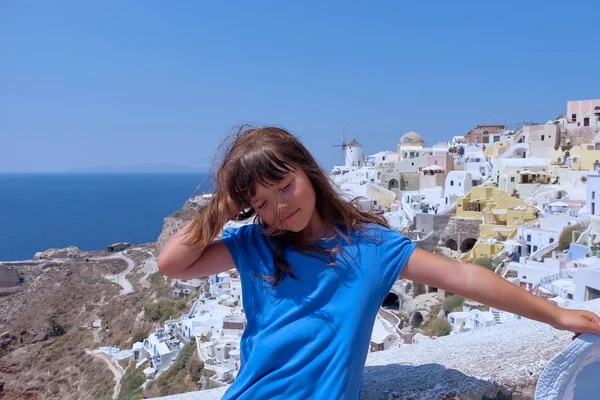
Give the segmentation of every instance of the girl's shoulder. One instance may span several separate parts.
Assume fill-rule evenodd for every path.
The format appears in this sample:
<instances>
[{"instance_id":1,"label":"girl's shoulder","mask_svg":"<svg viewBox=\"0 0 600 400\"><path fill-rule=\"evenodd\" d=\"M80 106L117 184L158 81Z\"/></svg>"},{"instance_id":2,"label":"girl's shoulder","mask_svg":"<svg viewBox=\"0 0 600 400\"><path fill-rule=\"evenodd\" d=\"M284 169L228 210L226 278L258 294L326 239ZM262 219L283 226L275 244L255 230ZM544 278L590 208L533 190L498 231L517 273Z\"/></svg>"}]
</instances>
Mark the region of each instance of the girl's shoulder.
<instances>
[{"instance_id":1,"label":"girl's shoulder","mask_svg":"<svg viewBox=\"0 0 600 400\"><path fill-rule=\"evenodd\" d=\"M237 238L241 239L250 240L258 238L262 238L264 235L261 228L258 224L251 222L252 223L243 222L241 223L232 221L225 226L223 232L222 239L233 238Z\"/></svg>"},{"instance_id":2,"label":"girl's shoulder","mask_svg":"<svg viewBox=\"0 0 600 400\"><path fill-rule=\"evenodd\" d=\"M371 236L376 239L383 239L387 236L392 235L403 235L399 231L389 228L385 226L373 223L366 223L368 224L363 224L357 229L358 235L362 234L364 235Z\"/></svg>"},{"instance_id":3,"label":"girl's shoulder","mask_svg":"<svg viewBox=\"0 0 600 400\"><path fill-rule=\"evenodd\" d=\"M350 240L356 245L378 246L388 241L404 237L400 232L394 229L386 227L385 226L373 223L369 223L367 224L362 224L354 228L353 234L350 236Z\"/></svg>"}]
</instances>

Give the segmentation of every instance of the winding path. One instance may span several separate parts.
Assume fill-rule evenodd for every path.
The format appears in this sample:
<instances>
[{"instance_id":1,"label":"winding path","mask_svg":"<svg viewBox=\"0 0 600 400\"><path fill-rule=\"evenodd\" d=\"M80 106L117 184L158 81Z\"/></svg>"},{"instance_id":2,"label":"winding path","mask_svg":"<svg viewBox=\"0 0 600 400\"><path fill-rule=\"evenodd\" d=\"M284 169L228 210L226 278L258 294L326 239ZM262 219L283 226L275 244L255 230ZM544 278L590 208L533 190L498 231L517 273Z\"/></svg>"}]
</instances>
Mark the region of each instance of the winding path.
<instances>
[{"instance_id":1,"label":"winding path","mask_svg":"<svg viewBox=\"0 0 600 400\"><path fill-rule=\"evenodd\" d=\"M111 356L107 354L99 352L95 352L85 351L89 354L98 358L102 359L107 365L110 371L114 374L115 386L112 399L117 400L120 389L120 382L124 373L120 367L118 368L113 364Z\"/></svg>"},{"instance_id":2,"label":"winding path","mask_svg":"<svg viewBox=\"0 0 600 400\"><path fill-rule=\"evenodd\" d=\"M127 264L127 268L122 272L118 274L112 274L104 275L104 279L105 278L112 282L119 284L122 288L120 295L125 295L130 293L133 291L133 287L131 283L127 280L126 275L132 271L134 267L134 261L122 254L114 254L109 256L89 258L90 260L99 261L110 259L120 259L124 260Z\"/></svg>"}]
</instances>

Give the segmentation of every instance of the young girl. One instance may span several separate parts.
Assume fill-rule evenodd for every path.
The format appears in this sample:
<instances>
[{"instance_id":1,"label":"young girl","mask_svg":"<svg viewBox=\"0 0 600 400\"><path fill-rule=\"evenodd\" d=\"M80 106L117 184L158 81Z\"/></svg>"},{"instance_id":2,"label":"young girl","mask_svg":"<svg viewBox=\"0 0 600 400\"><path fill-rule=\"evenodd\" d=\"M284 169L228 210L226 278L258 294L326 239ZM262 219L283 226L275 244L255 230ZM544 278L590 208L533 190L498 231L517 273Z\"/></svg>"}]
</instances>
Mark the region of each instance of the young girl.
<instances>
[{"instance_id":1,"label":"young girl","mask_svg":"<svg viewBox=\"0 0 600 400\"><path fill-rule=\"evenodd\" d=\"M600 318L591 312L563 309L512 284L485 268L444 258L419 249L408 239L389 227L382 215L361 211L338 193L325 172L299 140L281 128L243 129L229 146L216 174L214 193L209 205L198 213L195 220L170 239L158 257L158 267L166 276L178 279L198 278L237 268L240 274L247 325L241 340L241 369L223 399L358 399L373 326L379 307L398 277L404 278L440 288L500 309L577 333L586 332L600 333ZM216 239L227 220L246 218L254 215L254 223L225 231L221 239Z\"/></svg>"}]
</instances>

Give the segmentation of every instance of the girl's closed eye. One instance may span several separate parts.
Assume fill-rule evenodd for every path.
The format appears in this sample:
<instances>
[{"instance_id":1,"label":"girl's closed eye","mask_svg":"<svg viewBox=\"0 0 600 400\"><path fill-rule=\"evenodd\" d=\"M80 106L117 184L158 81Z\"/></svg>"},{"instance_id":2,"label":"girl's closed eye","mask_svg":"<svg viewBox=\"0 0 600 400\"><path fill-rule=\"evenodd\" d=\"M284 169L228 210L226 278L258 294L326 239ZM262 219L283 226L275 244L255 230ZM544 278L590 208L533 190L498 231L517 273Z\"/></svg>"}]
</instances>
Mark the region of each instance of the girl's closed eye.
<instances>
[{"instance_id":1,"label":"girl's closed eye","mask_svg":"<svg viewBox=\"0 0 600 400\"><path fill-rule=\"evenodd\" d=\"M264 208L264 206L265 206L267 202L265 201L263 202L259 205L258 206L257 208L260 209Z\"/></svg>"}]
</instances>

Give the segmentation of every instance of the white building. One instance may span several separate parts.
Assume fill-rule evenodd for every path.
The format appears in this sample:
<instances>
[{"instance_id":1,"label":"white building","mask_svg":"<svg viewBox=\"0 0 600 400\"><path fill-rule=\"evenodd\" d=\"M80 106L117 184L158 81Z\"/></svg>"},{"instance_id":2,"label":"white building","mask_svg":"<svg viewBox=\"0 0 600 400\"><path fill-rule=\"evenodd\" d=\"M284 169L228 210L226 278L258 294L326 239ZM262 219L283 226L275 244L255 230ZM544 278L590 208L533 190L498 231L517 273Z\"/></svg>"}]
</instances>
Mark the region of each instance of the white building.
<instances>
[{"instance_id":1,"label":"white building","mask_svg":"<svg viewBox=\"0 0 600 400\"><path fill-rule=\"evenodd\" d=\"M345 161L344 165L348 167L351 166L361 166L363 158L362 145L355 140L357 139L354 139L343 148L343 157Z\"/></svg>"},{"instance_id":2,"label":"white building","mask_svg":"<svg viewBox=\"0 0 600 400\"><path fill-rule=\"evenodd\" d=\"M598 267L591 266L587 268L580 268L575 275L574 280L575 289L574 294L574 303L579 303L595 299L600 298L600 268Z\"/></svg>"},{"instance_id":3,"label":"white building","mask_svg":"<svg viewBox=\"0 0 600 400\"><path fill-rule=\"evenodd\" d=\"M600 174L587 174L586 203L586 208L590 214L596 216L600 216L600 209L599 205L600 197Z\"/></svg>"},{"instance_id":4,"label":"white building","mask_svg":"<svg viewBox=\"0 0 600 400\"><path fill-rule=\"evenodd\" d=\"M444 201L443 206L446 208L452 207L456 202L457 198L465 196L472 188L474 186L480 185L482 182L482 176L479 172L473 171L450 171L447 175L445 180L444 197Z\"/></svg>"},{"instance_id":5,"label":"white building","mask_svg":"<svg viewBox=\"0 0 600 400\"><path fill-rule=\"evenodd\" d=\"M432 153L430 150L415 146L401 146L399 156L399 161L395 164L394 169L399 172L416 172L423 168L427 167L428 156Z\"/></svg>"},{"instance_id":6,"label":"white building","mask_svg":"<svg viewBox=\"0 0 600 400\"><path fill-rule=\"evenodd\" d=\"M499 189L506 191L510 194L515 190L520 193L520 197L524 199L531 196L541 185L548 176L548 160L539 158L497 158L493 166L492 177L497 184Z\"/></svg>"},{"instance_id":7,"label":"white building","mask_svg":"<svg viewBox=\"0 0 600 400\"><path fill-rule=\"evenodd\" d=\"M531 290L539 286L543 279L560 273L560 262L559 260L547 258L543 262L539 262L531 260L524 260L524 262L509 262L509 269L516 272L521 288L528 290Z\"/></svg>"},{"instance_id":8,"label":"white building","mask_svg":"<svg viewBox=\"0 0 600 400\"><path fill-rule=\"evenodd\" d=\"M390 163L394 163L398 161L399 157L397 153L390 151L382 151L375 154L371 155L367 157L367 165L377 166L382 164L386 165Z\"/></svg>"},{"instance_id":9,"label":"white building","mask_svg":"<svg viewBox=\"0 0 600 400\"><path fill-rule=\"evenodd\" d=\"M488 311L483 311L476 309L472 309L468 311L464 310L459 312L452 312L448 314L447 319L450 324L454 333L465 332L481 329L494 325L494 315Z\"/></svg>"},{"instance_id":10,"label":"white building","mask_svg":"<svg viewBox=\"0 0 600 400\"><path fill-rule=\"evenodd\" d=\"M175 359L184 344L174 337L172 329L159 328L155 333L150 334L148 338L143 341L141 350L142 358L147 358L150 362L150 367L154 368L157 371L161 371L167 369Z\"/></svg>"},{"instance_id":11,"label":"white building","mask_svg":"<svg viewBox=\"0 0 600 400\"><path fill-rule=\"evenodd\" d=\"M567 227L572 225L576 225L578 221L575 217L571 217L567 215L554 215L544 217L534 221L529 222L518 227L517 232L517 239L526 246L527 253L519 253L522 255L531 254L549 245L558 241L563 230Z\"/></svg>"}]
</instances>

